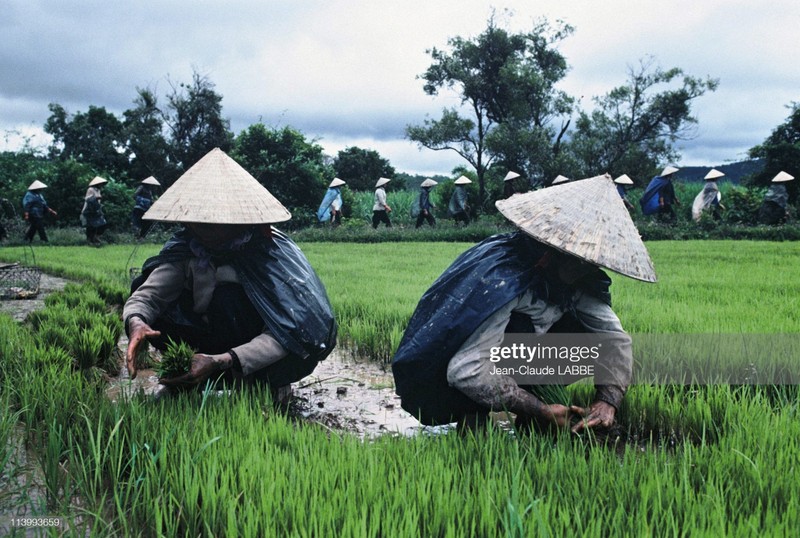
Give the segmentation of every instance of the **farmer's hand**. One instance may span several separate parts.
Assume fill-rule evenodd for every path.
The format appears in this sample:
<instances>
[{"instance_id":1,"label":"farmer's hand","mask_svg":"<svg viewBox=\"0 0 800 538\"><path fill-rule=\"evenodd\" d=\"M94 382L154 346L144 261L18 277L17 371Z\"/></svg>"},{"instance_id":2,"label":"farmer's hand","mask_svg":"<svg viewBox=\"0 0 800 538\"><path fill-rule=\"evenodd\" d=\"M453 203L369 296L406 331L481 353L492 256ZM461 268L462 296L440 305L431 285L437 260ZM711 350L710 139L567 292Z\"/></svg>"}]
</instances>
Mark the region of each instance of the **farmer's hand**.
<instances>
[{"instance_id":1,"label":"farmer's hand","mask_svg":"<svg viewBox=\"0 0 800 538\"><path fill-rule=\"evenodd\" d=\"M390 206L386 205L385 204L386 211L390 213L392 210Z\"/></svg>"},{"instance_id":2,"label":"farmer's hand","mask_svg":"<svg viewBox=\"0 0 800 538\"><path fill-rule=\"evenodd\" d=\"M545 406L541 417L548 421L552 424L558 427L563 427L570 424L570 418L573 412L572 408L559 404L550 404Z\"/></svg>"},{"instance_id":3,"label":"farmer's hand","mask_svg":"<svg viewBox=\"0 0 800 538\"><path fill-rule=\"evenodd\" d=\"M49 213L55 217L57 216L57 212L52 209L48 208Z\"/></svg>"},{"instance_id":4,"label":"farmer's hand","mask_svg":"<svg viewBox=\"0 0 800 538\"><path fill-rule=\"evenodd\" d=\"M587 408L583 408L576 406L571 406L569 410L583 418L571 428L573 433L578 433L586 429L594 428L598 426L606 428L611 427L614 421L616 410L611 404L600 400L596 400Z\"/></svg>"},{"instance_id":5,"label":"farmer's hand","mask_svg":"<svg viewBox=\"0 0 800 538\"><path fill-rule=\"evenodd\" d=\"M232 356L228 353L216 355L210 355L197 353L193 357L190 369L186 374L171 378L163 378L158 381L165 386L193 386L204 382L210 377L228 367L232 364Z\"/></svg>"},{"instance_id":6,"label":"farmer's hand","mask_svg":"<svg viewBox=\"0 0 800 538\"><path fill-rule=\"evenodd\" d=\"M142 319L138 317L130 317L128 320L128 326L129 342L126 354L126 361L129 374L131 379L135 378L137 373L136 366L136 360L140 347L147 344L147 338L151 337L160 336L160 332L153 329Z\"/></svg>"}]
</instances>

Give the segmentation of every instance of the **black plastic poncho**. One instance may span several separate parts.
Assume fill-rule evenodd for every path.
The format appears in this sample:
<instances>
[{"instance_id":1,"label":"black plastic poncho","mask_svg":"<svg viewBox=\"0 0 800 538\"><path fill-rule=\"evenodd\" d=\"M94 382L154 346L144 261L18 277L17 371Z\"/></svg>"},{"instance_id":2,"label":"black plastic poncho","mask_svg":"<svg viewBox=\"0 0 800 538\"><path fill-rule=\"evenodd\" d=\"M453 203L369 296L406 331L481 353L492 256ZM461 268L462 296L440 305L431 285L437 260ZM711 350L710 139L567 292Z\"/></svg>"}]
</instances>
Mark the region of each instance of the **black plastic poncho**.
<instances>
[{"instance_id":1,"label":"black plastic poncho","mask_svg":"<svg viewBox=\"0 0 800 538\"><path fill-rule=\"evenodd\" d=\"M490 237L461 254L421 298L405 332L392 363L397 395L401 397L401 406L425 424L450 423L454 413L478 412L480 407L447 383L447 368L450 360L471 334L497 310L530 288L540 298L567 307L573 292L578 286L610 304L609 278L598 269L573 288L558 280L554 270L535 267L549 248L521 232L514 232Z\"/></svg>"},{"instance_id":2,"label":"black plastic poncho","mask_svg":"<svg viewBox=\"0 0 800 538\"><path fill-rule=\"evenodd\" d=\"M247 296L276 340L292 355L302 358L312 358L318 361L328 356L336 345L337 325L324 286L304 255L293 241L281 232L272 228L271 237L256 235L240 250L225 252L224 261L232 265ZM161 252L144 263L141 279L133 284L133 290L157 265L179 261L195 256L189 246L190 234L185 230L176 234L166 243Z\"/></svg>"}]
</instances>

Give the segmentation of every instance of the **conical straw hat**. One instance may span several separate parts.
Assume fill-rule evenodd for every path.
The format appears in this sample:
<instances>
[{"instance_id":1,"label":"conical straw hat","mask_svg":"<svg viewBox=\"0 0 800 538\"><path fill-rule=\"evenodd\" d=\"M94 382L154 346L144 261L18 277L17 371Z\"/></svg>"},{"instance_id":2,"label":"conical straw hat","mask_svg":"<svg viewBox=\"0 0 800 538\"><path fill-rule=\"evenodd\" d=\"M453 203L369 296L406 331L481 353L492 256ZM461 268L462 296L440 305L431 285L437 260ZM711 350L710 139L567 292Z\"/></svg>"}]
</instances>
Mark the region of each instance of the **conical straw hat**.
<instances>
[{"instance_id":1,"label":"conical straw hat","mask_svg":"<svg viewBox=\"0 0 800 538\"><path fill-rule=\"evenodd\" d=\"M454 183L456 185L464 185L472 183L472 181L468 178L463 175L456 179Z\"/></svg>"},{"instance_id":2,"label":"conical straw hat","mask_svg":"<svg viewBox=\"0 0 800 538\"><path fill-rule=\"evenodd\" d=\"M571 180L569 178L559 174L553 181L550 185L555 185L568 182Z\"/></svg>"},{"instance_id":3,"label":"conical straw hat","mask_svg":"<svg viewBox=\"0 0 800 538\"><path fill-rule=\"evenodd\" d=\"M439 183L435 181L430 178L426 178L420 185L420 187L432 187L438 184Z\"/></svg>"},{"instance_id":4,"label":"conical straw hat","mask_svg":"<svg viewBox=\"0 0 800 538\"><path fill-rule=\"evenodd\" d=\"M507 181L520 177L520 174L517 173L512 171L509 171L504 178L504 181Z\"/></svg>"},{"instance_id":5,"label":"conical straw hat","mask_svg":"<svg viewBox=\"0 0 800 538\"><path fill-rule=\"evenodd\" d=\"M37 190L47 188L47 185L42 182L38 180L36 180L30 184L28 188L28 190Z\"/></svg>"},{"instance_id":6,"label":"conical straw hat","mask_svg":"<svg viewBox=\"0 0 800 538\"><path fill-rule=\"evenodd\" d=\"M161 186L160 182L158 182L154 176L149 176L149 177L141 181L141 184L156 186Z\"/></svg>"},{"instance_id":7,"label":"conical straw hat","mask_svg":"<svg viewBox=\"0 0 800 538\"><path fill-rule=\"evenodd\" d=\"M679 171L679 169L672 166L666 166L662 171L660 175L660 177L665 177L673 174Z\"/></svg>"},{"instance_id":8,"label":"conical straw hat","mask_svg":"<svg viewBox=\"0 0 800 538\"><path fill-rule=\"evenodd\" d=\"M94 177L89 183L89 186L96 186L101 185L107 183L107 180L99 176Z\"/></svg>"},{"instance_id":9,"label":"conical straw hat","mask_svg":"<svg viewBox=\"0 0 800 538\"><path fill-rule=\"evenodd\" d=\"M656 277L652 262L635 226L610 176L607 174L518 195L495 202L498 210L524 232L541 242L596 265L642 281L655 282Z\"/></svg>"},{"instance_id":10,"label":"conical straw hat","mask_svg":"<svg viewBox=\"0 0 800 538\"><path fill-rule=\"evenodd\" d=\"M706 175L704 178L706 180L714 180L724 176L726 175L722 172L716 169L712 168Z\"/></svg>"},{"instance_id":11,"label":"conical straw hat","mask_svg":"<svg viewBox=\"0 0 800 538\"><path fill-rule=\"evenodd\" d=\"M795 177L783 171L781 171L773 178L771 182L775 183L791 181Z\"/></svg>"},{"instance_id":12,"label":"conical straw hat","mask_svg":"<svg viewBox=\"0 0 800 538\"><path fill-rule=\"evenodd\" d=\"M375 188L378 188L383 186L392 181L388 178L381 177L376 183Z\"/></svg>"},{"instance_id":13,"label":"conical straw hat","mask_svg":"<svg viewBox=\"0 0 800 538\"><path fill-rule=\"evenodd\" d=\"M329 188L332 188L341 186L346 184L346 182L337 177L333 179L329 185Z\"/></svg>"},{"instance_id":14,"label":"conical straw hat","mask_svg":"<svg viewBox=\"0 0 800 538\"><path fill-rule=\"evenodd\" d=\"M290 212L251 175L243 167L218 148L214 148L181 176L151 207L144 215L145 219L162 221L221 224L266 224L286 221L291 218Z\"/></svg>"},{"instance_id":15,"label":"conical straw hat","mask_svg":"<svg viewBox=\"0 0 800 538\"><path fill-rule=\"evenodd\" d=\"M627 174L623 174L613 180L615 181L613 182L622 185L633 185L634 183L631 179Z\"/></svg>"}]
</instances>

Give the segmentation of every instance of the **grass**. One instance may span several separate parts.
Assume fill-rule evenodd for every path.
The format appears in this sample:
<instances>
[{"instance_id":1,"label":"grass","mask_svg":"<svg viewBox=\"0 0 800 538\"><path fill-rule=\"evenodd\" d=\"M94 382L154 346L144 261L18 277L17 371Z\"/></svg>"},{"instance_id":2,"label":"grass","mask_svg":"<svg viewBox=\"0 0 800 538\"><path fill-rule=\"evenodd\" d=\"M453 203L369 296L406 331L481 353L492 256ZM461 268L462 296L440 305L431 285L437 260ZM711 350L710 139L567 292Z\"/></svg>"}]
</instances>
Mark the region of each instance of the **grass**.
<instances>
[{"instance_id":1,"label":"grass","mask_svg":"<svg viewBox=\"0 0 800 538\"><path fill-rule=\"evenodd\" d=\"M536 435L517 438L495 429L479 435L421 435L410 439L386 437L367 442L307 423L296 423L273 411L267 394L250 388L226 397L191 393L158 401L136 398L113 404L104 396L97 380L75 375L72 356L39 343L36 331L0 315L0 429L18 422L40 468L47 505L30 510L66 516L75 536L226 535L259 536L505 536L792 535L800 525L800 492L796 484L800 447L799 397L797 387L633 385L619 413L620 441L609 446L591 436ZM652 286L615 276L611 292L624 326L634 333L685 335L703 333L796 334L800 312L800 245L794 243L688 242L649 243L660 282ZM343 339L379 361L389 358L420 295L468 243L361 244L301 244L325 284L342 326ZM124 289L127 282L127 259L132 246L37 250L37 259L43 267ZM576 404L591 399L591 387L584 384L569 388ZM137 252L140 261L159 247L143 246ZM22 253L4 248L3 258ZM12 454L4 468L15 469ZM17 507L0 504L0 513Z\"/></svg>"}]
</instances>

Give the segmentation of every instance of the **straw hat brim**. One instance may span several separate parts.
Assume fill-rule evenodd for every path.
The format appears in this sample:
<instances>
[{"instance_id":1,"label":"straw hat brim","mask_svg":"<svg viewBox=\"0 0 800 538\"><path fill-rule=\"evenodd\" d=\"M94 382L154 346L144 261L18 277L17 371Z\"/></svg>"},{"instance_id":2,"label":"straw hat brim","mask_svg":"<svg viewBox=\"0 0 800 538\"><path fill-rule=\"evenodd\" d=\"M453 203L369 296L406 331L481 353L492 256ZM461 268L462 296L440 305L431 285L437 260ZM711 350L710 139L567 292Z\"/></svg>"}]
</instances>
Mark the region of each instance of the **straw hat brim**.
<instances>
[{"instance_id":1,"label":"straw hat brim","mask_svg":"<svg viewBox=\"0 0 800 538\"><path fill-rule=\"evenodd\" d=\"M151 207L144 215L144 219L171 222L220 224L267 224L288 221L292 215L276 198L242 167L219 148L215 148L184 173Z\"/></svg>"},{"instance_id":2,"label":"straw hat brim","mask_svg":"<svg viewBox=\"0 0 800 538\"><path fill-rule=\"evenodd\" d=\"M629 277L647 282L655 282L657 278L648 252L610 176L606 174L517 195L495 203L498 210L521 230L535 239L556 249L596 265Z\"/></svg>"}]
</instances>

